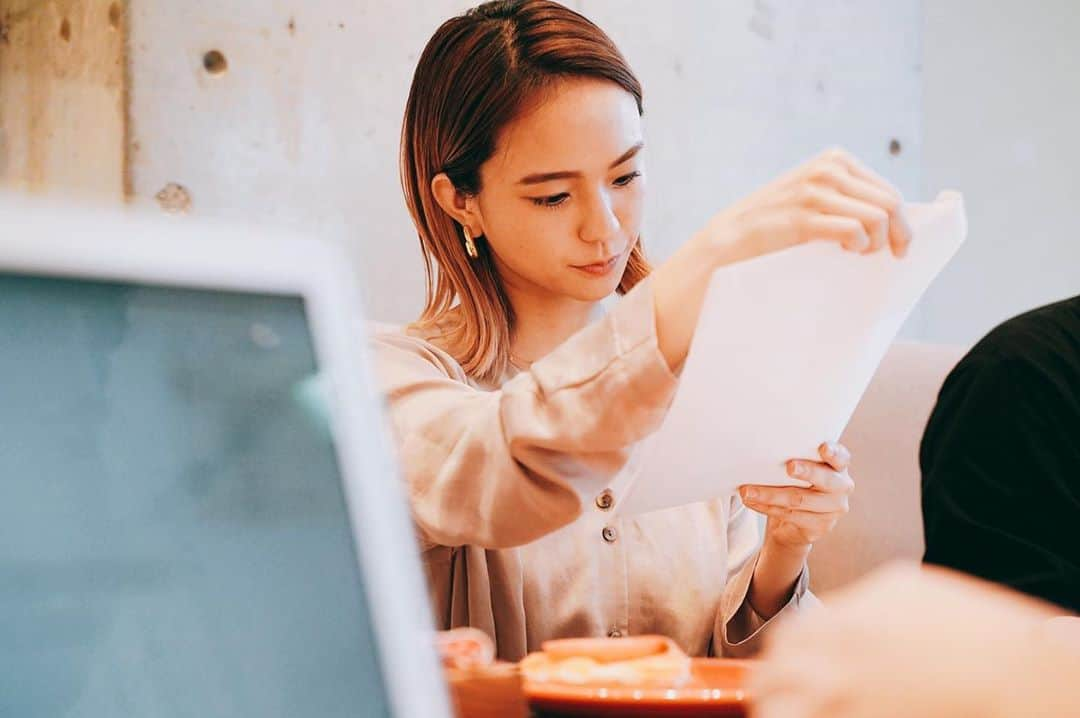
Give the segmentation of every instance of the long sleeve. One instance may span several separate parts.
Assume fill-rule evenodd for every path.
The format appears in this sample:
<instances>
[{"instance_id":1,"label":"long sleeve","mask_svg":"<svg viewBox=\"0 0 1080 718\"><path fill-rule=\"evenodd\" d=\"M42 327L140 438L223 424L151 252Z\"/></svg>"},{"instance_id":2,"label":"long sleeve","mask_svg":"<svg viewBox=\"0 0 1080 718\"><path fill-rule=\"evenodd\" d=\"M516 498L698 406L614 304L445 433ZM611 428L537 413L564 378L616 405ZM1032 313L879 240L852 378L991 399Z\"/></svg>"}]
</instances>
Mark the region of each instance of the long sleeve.
<instances>
[{"instance_id":1,"label":"long sleeve","mask_svg":"<svg viewBox=\"0 0 1080 718\"><path fill-rule=\"evenodd\" d=\"M471 545L491 549L525 545L571 522L581 513L581 497L610 478L627 460L631 446L658 426L675 391L676 381L657 347L651 282L645 280L622 298L608 315L579 332L546 357L493 391L470 386L459 365L448 355L422 339L399 334L376 336L376 357L414 516L424 547Z\"/></svg>"},{"instance_id":2,"label":"long sleeve","mask_svg":"<svg viewBox=\"0 0 1080 718\"><path fill-rule=\"evenodd\" d=\"M784 616L819 604L818 600L809 590L809 572L805 566L798 578L791 598L778 613L766 621L754 611L748 599L749 588L757 562L761 541L758 515L745 507L737 493L732 496L728 527L728 562L729 574L715 622L712 654L728 657L746 657L754 655L761 649L765 633L768 627Z\"/></svg>"}]
</instances>

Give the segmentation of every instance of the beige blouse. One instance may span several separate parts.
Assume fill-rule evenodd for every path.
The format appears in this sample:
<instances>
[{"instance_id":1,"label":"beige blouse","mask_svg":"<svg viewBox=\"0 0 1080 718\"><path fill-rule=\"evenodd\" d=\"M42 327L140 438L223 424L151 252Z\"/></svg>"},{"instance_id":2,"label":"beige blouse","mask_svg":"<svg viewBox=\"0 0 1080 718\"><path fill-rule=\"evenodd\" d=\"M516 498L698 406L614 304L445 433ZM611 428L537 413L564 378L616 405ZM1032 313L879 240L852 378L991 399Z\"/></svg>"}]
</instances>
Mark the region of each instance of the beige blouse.
<instances>
[{"instance_id":1,"label":"beige blouse","mask_svg":"<svg viewBox=\"0 0 1080 718\"><path fill-rule=\"evenodd\" d=\"M678 385L657 347L651 283L647 279L621 299L604 318L590 325L541 360L497 386L482 385L466 375L454 358L427 339L398 331L376 332L376 359L420 541L438 627L474 626L494 637L500 658L516 661L548 638L655 633L670 636L692 655L744 656L756 652L766 625L745 600L760 541L757 519L734 494L708 502L619 519L617 497L601 498L602 489L627 461L636 443L658 427ZM805 568L784 614L812 602Z\"/></svg>"}]
</instances>

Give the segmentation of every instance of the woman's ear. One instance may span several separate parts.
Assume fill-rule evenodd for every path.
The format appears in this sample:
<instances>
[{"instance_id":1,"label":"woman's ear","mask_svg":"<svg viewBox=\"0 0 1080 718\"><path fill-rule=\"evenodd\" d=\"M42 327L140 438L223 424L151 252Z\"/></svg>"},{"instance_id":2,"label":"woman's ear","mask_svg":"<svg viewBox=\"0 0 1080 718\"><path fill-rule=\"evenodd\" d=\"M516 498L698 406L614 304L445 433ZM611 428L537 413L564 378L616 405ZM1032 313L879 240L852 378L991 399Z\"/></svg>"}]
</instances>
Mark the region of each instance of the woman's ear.
<instances>
[{"instance_id":1,"label":"woman's ear","mask_svg":"<svg viewBox=\"0 0 1080 718\"><path fill-rule=\"evenodd\" d=\"M461 225L468 228L473 237L478 237L484 234L482 221L474 199L457 189L449 178L446 173L439 173L432 179L431 184L432 193L439 206Z\"/></svg>"}]
</instances>

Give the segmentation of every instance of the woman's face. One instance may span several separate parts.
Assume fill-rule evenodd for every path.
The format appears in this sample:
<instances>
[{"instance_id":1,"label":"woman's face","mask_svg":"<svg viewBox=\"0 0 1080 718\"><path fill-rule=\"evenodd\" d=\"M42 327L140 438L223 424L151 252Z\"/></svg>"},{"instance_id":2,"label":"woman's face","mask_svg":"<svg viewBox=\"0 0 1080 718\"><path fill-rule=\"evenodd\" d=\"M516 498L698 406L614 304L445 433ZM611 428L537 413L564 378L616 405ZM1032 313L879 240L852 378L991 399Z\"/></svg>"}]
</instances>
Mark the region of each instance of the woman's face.
<instances>
[{"instance_id":1,"label":"woman's face","mask_svg":"<svg viewBox=\"0 0 1080 718\"><path fill-rule=\"evenodd\" d=\"M574 79L562 81L548 91L541 102L503 129L497 140L495 153L481 168L481 190L476 200L483 233L494 255L498 272L512 297L516 294L598 301L617 289L631 249L639 237L645 191L641 121L633 96L615 84L606 81Z\"/></svg>"}]
</instances>

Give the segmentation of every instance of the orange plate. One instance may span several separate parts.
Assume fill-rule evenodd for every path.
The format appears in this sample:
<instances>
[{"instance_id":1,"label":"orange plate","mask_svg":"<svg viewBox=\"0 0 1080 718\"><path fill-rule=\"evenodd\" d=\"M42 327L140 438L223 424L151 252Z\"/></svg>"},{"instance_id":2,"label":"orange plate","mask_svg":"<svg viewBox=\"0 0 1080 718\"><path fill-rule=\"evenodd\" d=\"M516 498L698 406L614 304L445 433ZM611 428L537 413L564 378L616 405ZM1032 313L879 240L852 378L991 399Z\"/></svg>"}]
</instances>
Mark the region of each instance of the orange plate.
<instances>
[{"instance_id":1,"label":"orange plate","mask_svg":"<svg viewBox=\"0 0 1080 718\"><path fill-rule=\"evenodd\" d=\"M538 716L569 717L617 716L679 717L698 716L743 716L747 714L749 697L746 687L747 678L756 661L727 659L692 659L692 679L680 688L636 687L614 683L582 685L526 682L524 688L531 708Z\"/></svg>"}]
</instances>

